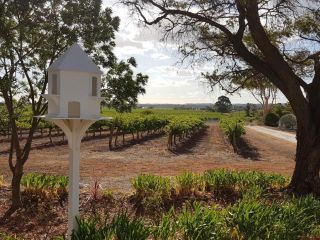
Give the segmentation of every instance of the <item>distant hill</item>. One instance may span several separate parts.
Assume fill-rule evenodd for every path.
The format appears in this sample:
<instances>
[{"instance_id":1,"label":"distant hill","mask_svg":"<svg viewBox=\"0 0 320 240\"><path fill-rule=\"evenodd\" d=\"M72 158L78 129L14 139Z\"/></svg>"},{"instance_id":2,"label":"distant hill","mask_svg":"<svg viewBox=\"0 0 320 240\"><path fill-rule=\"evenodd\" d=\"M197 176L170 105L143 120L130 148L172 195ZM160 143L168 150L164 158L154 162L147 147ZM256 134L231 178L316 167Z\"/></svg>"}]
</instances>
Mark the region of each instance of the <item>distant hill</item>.
<instances>
[{"instance_id":1,"label":"distant hill","mask_svg":"<svg viewBox=\"0 0 320 240\"><path fill-rule=\"evenodd\" d=\"M178 109L186 109L201 110L212 109L214 105L215 104L209 103L187 103L185 104L138 104L138 108L159 108ZM233 104L234 111L235 110L244 110L247 104ZM255 106L257 109L261 108L260 104L251 104L251 106Z\"/></svg>"}]
</instances>

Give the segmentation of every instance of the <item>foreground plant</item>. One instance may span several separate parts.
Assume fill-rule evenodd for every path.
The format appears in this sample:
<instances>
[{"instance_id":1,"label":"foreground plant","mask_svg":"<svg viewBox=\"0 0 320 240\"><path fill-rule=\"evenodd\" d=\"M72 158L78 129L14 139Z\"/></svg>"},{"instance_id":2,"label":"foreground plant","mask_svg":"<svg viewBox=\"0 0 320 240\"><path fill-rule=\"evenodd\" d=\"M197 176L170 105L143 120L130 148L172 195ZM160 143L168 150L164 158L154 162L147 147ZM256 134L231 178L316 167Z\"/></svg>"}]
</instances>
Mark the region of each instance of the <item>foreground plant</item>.
<instances>
[{"instance_id":1,"label":"foreground plant","mask_svg":"<svg viewBox=\"0 0 320 240\"><path fill-rule=\"evenodd\" d=\"M189 172L185 172L175 177L177 191L178 195L185 196L189 196L193 194L194 194L195 191L202 191L203 189L203 183L201 178L199 175Z\"/></svg>"},{"instance_id":2,"label":"foreground plant","mask_svg":"<svg viewBox=\"0 0 320 240\"><path fill-rule=\"evenodd\" d=\"M21 185L24 186L25 192L28 194L34 194L39 196L48 197L57 197L60 203L61 204L66 201L67 195L68 177L64 176L52 175L36 173L30 173L28 174L23 176L22 180L21 181Z\"/></svg>"},{"instance_id":3,"label":"foreground plant","mask_svg":"<svg viewBox=\"0 0 320 240\"><path fill-rule=\"evenodd\" d=\"M143 174L138 176L132 180L132 185L136 191L135 196L138 201L137 203L145 210L151 213L161 213L162 209L166 203L171 199L171 191L172 187L170 178L152 175L145 175Z\"/></svg>"},{"instance_id":4,"label":"foreground plant","mask_svg":"<svg viewBox=\"0 0 320 240\"><path fill-rule=\"evenodd\" d=\"M278 203L266 204L261 202L250 200L249 201L245 200L239 202L230 208L227 223L231 230L233 236L236 236L241 239L272 239L276 240L285 239L300 239L300 237L313 235L313 231L318 227L320 222L319 213L320 201L312 196L307 196L302 198L294 199L284 203Z\"/></svg>"},{"instance_id":5,"label":"foreground plant","mask_svg":"<svg viewBox=\"0 0 320 240\"><path fill-rule=\"evenodd\" d=\"M178 228L182 235L183 239L187 240L220 239L227 239L227 229L224 217L222 212L214 208L206 207L201 206L198 202L189 207L185 206L182 210L181 215L180 213L177 220L178 222Z\"/></svg>"},{"instance_id":6,"label":"foreground plant","mask_svg":"<svg viewBox=\"0 0 320 240\"><path fill-rule=\"evenodd\" d=\"M111 239L122 240L133 240L137 239L142 240L147 239L150 234L150 229L145 226L144 222L141 218L137 219L130 219L126 212L122 212L117 215L110 221L107 217L103 218L96 216L92 218L84 219L77 219L78 229L73 232L72 237L73 240L107 240Z\"/></svg>"}]
</instances>

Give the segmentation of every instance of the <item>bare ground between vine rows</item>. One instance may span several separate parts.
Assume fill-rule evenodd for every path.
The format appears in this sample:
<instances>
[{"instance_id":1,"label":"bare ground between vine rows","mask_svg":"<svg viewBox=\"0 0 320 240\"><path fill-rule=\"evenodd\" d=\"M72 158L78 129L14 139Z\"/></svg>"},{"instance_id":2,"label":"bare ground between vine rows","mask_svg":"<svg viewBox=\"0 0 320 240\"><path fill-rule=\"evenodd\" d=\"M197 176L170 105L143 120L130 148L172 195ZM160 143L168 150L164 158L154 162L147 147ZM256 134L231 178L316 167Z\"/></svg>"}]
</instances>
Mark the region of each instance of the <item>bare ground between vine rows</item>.
<instances>
[{"instance_id":1,"label":"bare ground between vine rows","mask_svg":"<svg viewBox=\"0 0 320 240\"><path fill-rule=\"evenodd\" d=\"M112 151L109 150L107 137L93 139L83 142L81 148L82 157L81 164L81 181L85 186L89 186L93 181L97 180L105 187L116 191L127 192L131 190L130 183L130 179L141 173L151 173L168 176L173 176L185 171L202 172L208 169L219 168L236 169L243 170L247 169L283 173L281 174L291 175L294 167L294 160L295 144L267 135L259 133L249 129L247 133L239 143L240 150L240 154L235 154L230 146L224 138L216 123L210 123L207 130L190 140L186 142L175 151L171 152L166 149L167 140L165 135L161 135L144 139L140 142L135 144L129 143L129 136L126 138L128 145ZM68 146L66 144L45 148L32 150L30 157L25 167L25 172L41 172L45 173L67 175L68 173ZM7 155L3 153L0 157L0 175L4 175L8 181L10 178L10 173L7 162ZM119 142L123 141L120 137Z\"/></svg>"}]
</instances>

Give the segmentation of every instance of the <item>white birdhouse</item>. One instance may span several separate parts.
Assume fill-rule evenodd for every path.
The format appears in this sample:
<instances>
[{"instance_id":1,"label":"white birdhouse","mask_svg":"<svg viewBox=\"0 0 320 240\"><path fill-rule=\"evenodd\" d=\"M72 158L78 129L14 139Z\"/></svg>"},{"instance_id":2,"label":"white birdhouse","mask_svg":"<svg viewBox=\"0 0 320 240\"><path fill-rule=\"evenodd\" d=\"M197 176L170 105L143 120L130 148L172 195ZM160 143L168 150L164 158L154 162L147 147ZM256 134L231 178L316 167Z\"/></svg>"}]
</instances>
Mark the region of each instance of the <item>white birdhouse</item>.
<instances>
[{"instance_id":1,"label":"white birdhouse","mask_svg":"<svg viewBox=\"0 0 320 240\"><path fill-rule=\"evenodd\" d=\"M100 117L100 103L102 99L100 95L101 81L101 77L102 73L99 69L82 49L78 44L74 44L51 65L48 70L48 94L43 95L48 101L48 115L44 116L34 116L39 118L43 118L53 122L63 130L67 137L70 151L69 158L69 191L68 200L69 204L68 211L68 239L71 239L72 230L77 228L76 216L79 216L79 193L80 171L80 150L81 140L86 131L95 121L103 119L112 119L109 117Z\"/></svg>"},{"instance_id":2,"label":"white birdhouse","mask_svg":"<svg viewBox=\"0 0 320 240\"><path fill-rule=\"evenodd\" d=\"M48 70L48 94L43 95L48 101L48 118L67 119L92 119L92 120L100 118L100 103L102 99L100 96L101 78L102 73L99 69L77 43L75 43L63 54L55 61L50 66Z\"/></svg>"}]
</instances>

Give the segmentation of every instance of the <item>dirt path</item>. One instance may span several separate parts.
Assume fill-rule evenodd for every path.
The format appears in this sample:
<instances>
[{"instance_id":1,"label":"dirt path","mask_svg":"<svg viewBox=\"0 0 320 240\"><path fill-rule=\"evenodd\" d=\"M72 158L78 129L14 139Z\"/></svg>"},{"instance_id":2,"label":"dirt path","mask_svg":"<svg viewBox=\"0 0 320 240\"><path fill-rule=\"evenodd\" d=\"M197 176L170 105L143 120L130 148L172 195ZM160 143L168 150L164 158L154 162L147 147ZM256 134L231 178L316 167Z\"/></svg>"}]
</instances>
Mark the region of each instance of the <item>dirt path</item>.
<instances>
[{"instance_id":1,"label":"dirt path","mask_svg":"<svg viewBox=\"0 0 320 240\"><path fill-rule=\"evenodd\" d=\"M296 143L297 142L295 134L282 131L269 128L260 126L247 126L247 128L252 129L261 133L270 135L284 140L288 141L292 143Z\"/></svg>"},{"instance_id":2,"label":"dirt path","mask_svg":"<svg viewBox=\"0 0 320 240\"><path fill-rule=\"evenodd\" d=\"M232 149L226 141L216 123L210 123L208 129L203 133L187 142L175 152L171 152L166 149L166 137L162 135L156 138L150 139L128 147L113 151L109 151L107 144L107 139L96 139L83 142L81 148L82 153L81 168L81 180L83 184L90 184L96 179L105 186L117 191L126 191L130 190L130 179L135 176L141 173L151 173L171 176L176 175L184 171L202 172L208 169L217 168L240 169L248 169L277 172L290 175L292 172L294 164L294 144L289 143L280 139L258 133L254 130L248 129L243 141L241 144L242 156L233 153ZM39 150L33 150L25 167L25 172L34 172L32 171L67 175L68 171L68 152L67 145L52 147ZM7 179L9 171L7 164L7 155L0 155L0 175L4 174Z\"/></svg>"}]
</instances>

